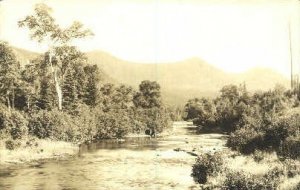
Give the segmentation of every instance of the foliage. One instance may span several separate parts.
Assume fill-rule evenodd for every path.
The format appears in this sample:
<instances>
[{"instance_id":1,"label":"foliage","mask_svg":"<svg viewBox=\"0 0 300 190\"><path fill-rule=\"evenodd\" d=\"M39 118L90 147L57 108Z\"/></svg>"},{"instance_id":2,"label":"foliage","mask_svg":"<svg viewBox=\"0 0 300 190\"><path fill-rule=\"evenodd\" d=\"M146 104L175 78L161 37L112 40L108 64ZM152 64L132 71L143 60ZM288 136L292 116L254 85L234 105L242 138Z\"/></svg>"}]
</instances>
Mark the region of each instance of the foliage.
<instances>
[{"instance_id":1,"label":"foliage","mask_svg":"<svg viewBox=\"0 0 300 190\"><path fill-rule=\"evenodd\" d=\"M95 106L99 103L100 99L99 95L100 91L99 87L100 77L100 71L97 65L88 65L84 67L85 81L85 87L83 95L83 102L90 106Z\"/></svg>"},{"instance_id":2,"label":"foliage","mask_svg":"<svg viewBox=\"0 0 300 190\"><path fill-rule=\"evenodd\" d=\"M113 138L120 138L126 135L129 131L130 123L130 119L125 115L121 113L112 113L104 112L104 113L97 115L97 125L96 123L97 130L96 134L95 139L100 140L98 139Z\"/></svg>"},{"instance_id":3,"label":"foliage","mask_svg":"<svg viewBox=\"0 0 300 190\"><path fill-rule=\"evenodd\" d=\"M281 174L281 171L276 168L266 173L268 174L260 175L248 174L243 172L239 172L231 171L227 172L226 177L226 179L222 188L222 189L227 190L242 190L255 189L266 190L277 189L278 183L278 179Z\"/></svg>"},{"instance_id":4,"label":"foliage","mask_svg":"<svg viewBox=\"0 0 300 190\"><path fill-rule=\"evenodd\" d=\"M29 121L29 132L33 135L37 136L39 138L49 138L57 140L64 140L69 141L73 138L74 134L70 134L72 133L71 129L75 126L72 119L68 114L64 113L62 113L56 110L48 111L41 110L33 114Z\"/></svg>"},{"instance_id":5,"label":"foliage","mask_svg":"<svg viewBox=\"0 0 300 190\"><path fill-rule=\"evenodd\" d=\"M191 120L197 125L203 127L211 128L215 128L219 127L224 131L230 132L235 130L239 123L241 117L248 111L249 107L247 104L249 104L251 99L247 91L245 86L228 85L223 87L220 91L220 96L212 100L205 98L200 99L196 98L188 101L188 102L185 106L185 120Z\"/></svg>"},{"instance_id":6,"label":"foliage","mask_svg":"<svg viewBox=\"0 0 300 190\"><path fill-rule=\"evenodd\" d=\"M138 109L134 109L135 119L136 126L136 130L139 131L144 131L147 129L151 129L158 132L162 132L163 130L167 128L171 125L170 122L171 122L169 113L166 108L158 108L146 109L136 108Z\"/></svg>"},{"instance_id":7,"label":"foliage","mask_svg":"<svg viewBox=\"0 0 300 190\"><path fill-rule=\"evenodd\" d=\"M266 133L265 138L265 142L267 146L270 146L277 150L279 149L281 143L283 142L290 136L296 135L297 133L299 134L300 129L299 122L300 116L298 115L292 115L286 118L284 117L277 119L275 119L266 127L265 132Z\"/></svg>"},{"instance_id":8,"label":"foliage","mask_svg":"<svg viewBox=\"0 0 300 190\"><path fill-rule=\"evenodd\" d=\"M299 134L296 136L291 136L285 139L280 146L280 148L278 152L279 155L284 157L285 158L299 159L300 157L300 136Z\"/></svg>"},{"instance_id":9,"label":"foliage","mask_svg":"<svg viewBox=\"0 0 300 190\"><path fill-rule=\"evenodd\" d=\"M21 145L20 141L13 140L9 139L11 140L7 140L6 139L5 144L6 149L10 150L14 150L20 147Z\"/></svg>"},{"instance_id":10,"label":"foliage","mask_svg":"<svg viewBox=\"0 0 300 190\"><path fill-rule=\"evenodd\" d=\"M19 22L19 26L29 29L31 38L47 45L48 51L32 60L21 68L16 56L7 43L0 42L0 98L0 136L14 140L7 142L7 147L14 148L14 141L23 138L46 138L57 140L76 142L82 142L98 140L106 138L121 138L130 133L136 133L149 128L159 132L170 125L170 109L165 106L161 100L160 85L153 81L142 81L137 92L130 86L105 83L101 78L103 74L97 65L90 65L85 55L76 47L71 45L73 40L85 37L92 34L89 30L83 28L82 24L75 22L67 28L61 28L52 16L52 9L44 4L37 4L32 15L27 16ZM29 146L35 142L28 141Z\"/></svg>"},{"instance_id":11,"label":"foliage","mask_svg":"<svg viewBox=\"0 0 300 190\"><path fill-rule=\"evenodd\" d=\"M261 150L276 151L281 155L285 157L295 158L299 157L299 149L296 148L299 142L299 132L300 128L298 123L300 118L298 114L285 117L279 117L270 121L262 121L260 118L252 117L253 124L249 124L249 122L239 129L234 132L230 134L227 144L230 147L235 150L238 150L244 154L248 154L252 153L256 150Z\"/></svg>"},{"instance_id":12,"label":"foliage","mask_svg":"<svg viewBox=\"0 0 300 190\"><path fill-rule=\"evenodd\" d=\"M253 156L254 161L259 163L260 162L264 159L265 155L264 152L257 150L255 150L252 156Z\"/></svg>"},{"instance_id":13,"label":"foliage","mask_svg":"<svg viewBox=\"0 0 300 190\"><path fill-rule=\"evenodd\" d=\"M226 85L220 91L220 95L211 101L205 98L199 99L193 99L188 101L185 107L186 116L184 120L191 120L200 127L205 127L213 131L218 128L230 134L227 142L227 146L244 154L248 154L253 153L257 150L276 151L282 155L295 158L299 157L299 150L294 147L298 146L299 131L300 129L299 124L300 118L299 114L286 114L287 111L298 105L297 99L282 87L278 85L272 90L264 92L257 92L252 95L247 91L245 85L236 86L234 85Z\"/></svg>"},{"instance_id":14,"label":"foliage","mask_svg":"<svg viewBox=\"0 0 300 190\"><path fill-rule=\"evenodd\" d=\"M246 128L242 128L231 134L230 137L227 142L227 146L231 147L233 150L237 150L244 154L248 154L252 153L257 149L262 148L264 145L263 139L265 134L252 128L248 128L244 127Z\"/></svg>"},{"instance_id":15,"label":"foliage","mask_svg":"<svg viewBox=\"0 0 300 190\"><path fill-rule=\"evenodd\" d=\"M277 160L277 155L259 151L254 152L259 156L259 165L252 156L243 156L239 155L237 158L232 156L236 156L237 152L227 151L219 152L219 157L213 157L216 155L212 155L208 158L214 158L215 160L207 158L207 155L200 155L193 167L192 174L196 183L200 183L201 189L214 189L235 190L262 189L296 189L297 183L299 180L300 171L299 160L285 159L287 160ZM210 170L206 168L211 168L211 172L204 172ZM294 182L290 185L285 182Z\"/></svg>"},{"instance_id":16,"label":"foliage","mask_svg":"<svg viewBox=\"0 0 300 190\"><path fill-rule=\"evenodd\" d=\"M75 111L74 109L73 115L55 110L48 111L46 110L42 110L35 112L29 120L29 124L28 126L30 134L39 138L49 138L55 140L61 140L66 141L77 142L92 141L96 133L96 126L95 115L91 113L91 109L83 105L79 105ZM78 115L78 110L81 112Z\"/></svg>"},{"instance_id":17,"label":"foliage","mask_svg":"<svg viewBox=\"0 0 300 190\"><path fill-rule=\"evenodd\" d=\"M189 100L185 107L186 116L184 120L193 120L195 124L201 126L203 125L207 127L219 127L225 131L232 132L242 127L254 123L247 123L249 119L251 119L255 116L258 121L264 120L266 124L285 109L293 107L295 104L294 97L291 98L289 94L285 92L281 86L276 86L275 89L265 92L257 92L252 95L248 92L245 85L235 86L237 85L226 85L220 91L220 95L211 101L211 100L205 98Z\"/></svg>"},{"instance_id":18,"label":"foliage","mask_svg":"<svg viewBox=\"0 0 300 190\"><path fill-rule=\"evenodd\" d=\"M58 104L58 109L61 110L63 102L63 87L65 74L67 74L68 69L73 65L79 62L83 62L84 58L83 54L76 47L69 45L73 40L83 38L87 36L92 35L91 31L87 29L83 29L83 25L76 21L72 23L72 25L67 28L63 29L59 25L55 23L55 19L51 15L52 9L44 4L36 4L33 14L28 16L24 19L19 21L19 27L25 27L29 29L31 39L35 39L40 43L45 42L48 47L49 51L44 54L47 56L46 62L47 66L51 68L52 78L55 84L55 88L57 95Z\"/></svg>"},{"instance_id":19,"label":"foliage","mask_svg":"<svg viewBox=\"0 0 300 190\"><path fill-rule=\"evenodd\" d=\"M20 77L20 65L13 51L8 45L8 44L2 41L0 41L0 101L3 103L7 104L8 108L15 108L16 91L20 88L21 84Z\"/></svg>"},{"instance_id":20,"label":"foliage","mask_svg":"<svg viewBox=\"0 0 300 190\"><path fill-rule=\"evenodd\" d=\"M160 107L161 105L161 101L160 96L161 98L160 89L160 85L157 83L158 82L145 80L144 82L143 80L139 86L139 92L138 92L134 95L133 100L135 107L148 108Z\"/></svg>"},{"instance_id":21,"label":"foliage","mask_svg":"<svg viewBox=\"0 0 300 190\"><path fill-rule=\"evenodd\" d=\"M35 11L33 15L28 16L23 20L19 21L19 26L22 27L28 27L30 30L30 37L33 39L38 40L36 41L41 42L45 40L45 38L50 38L50 40L56 41L60 43L64 44L72 40L77 38L81 38L92 34L90 30L84 29L82 24L78 22L74 22L71 26L66 29L62 29L56 24L54 19L51 15L52 9L46 5L44 4L36 4L34 11Z\"/></svg>"},{"instance_id":22,"label":"foliage","mask_svg":"<svg viewBox=\"0 0 300 190\"><path fill-rule=\"evenodd\" d=\"M223 163L222 157L220 153L215 153L214 155L206 153L199 156L198 157L195 164L193 165L192 172L191 176L194 178L194 181L200 184L205 184L207 181L208 176L213 175L220 171Z\"/></svg>"},{"instance_id":23,"label":"foliage","mask_svg":"<svg viewBox=\"0 0 300 190\"><path fill-rule=\"evenodd\" d=\"M9 111L5 105L0 104L0 131L5 134L10 136L13 139L20 139L26 136L28 132L27 127L27 121L25 117L19 112L15 110L13 110Z\"/></svg>"},{"instance_id":24,"label":"foliage","mask_svg":"<svg viewBox=\"0 0 300 190\"><path fill-rule=\"evenodd\" d=\"M194 124L201 126L210 126L214 124L215 123L216 115L216 111L217 111L215 106L211 100L206 98L200 98L202 99L194 98L196 99L189 100L185 107L186 116L183 118L186 120L193 120L194 122Z\"/></svg>"},{"instance_id":25,"label":"foliage","mask_svg":"<svg viewBox=\"0 0 300 190\"><path fill-rule=\"evenodd\" d=\"M139 131L143 131L147 129L151 129L158 132L162 132L164 128L168 127L170 124L170 113L168 109L164 106L161 100L160 91L160 85L154 81L150 81L146 80L141 82L139 86L139 91L133 95L133 105L134 103L133 112L137 119L134 119L135 129Z\"/></svg>"}]
</instances>

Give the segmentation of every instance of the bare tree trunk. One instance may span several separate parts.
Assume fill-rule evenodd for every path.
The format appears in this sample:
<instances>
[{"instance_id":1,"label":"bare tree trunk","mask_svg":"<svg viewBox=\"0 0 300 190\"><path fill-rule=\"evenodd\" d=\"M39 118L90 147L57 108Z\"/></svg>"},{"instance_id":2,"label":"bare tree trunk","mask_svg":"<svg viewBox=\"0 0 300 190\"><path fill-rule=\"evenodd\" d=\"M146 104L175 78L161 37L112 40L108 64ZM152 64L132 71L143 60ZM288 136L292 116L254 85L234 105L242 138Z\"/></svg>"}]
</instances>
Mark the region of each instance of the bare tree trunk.
<instances>
[{"instance_id":1,"label":"bare tree trunk","mask_svg":"<svg viewBox=\"0 0 300 190\"><path fill-rule=\"evenodd\" d=\"M30 96L28 94L27 99L27 109L30 110Z\"/></svg>"},{"instance_id":2,"label":"bare tree trunk","mask_svg":"<svg viewBox=\"0 0 300 190\"><path fill-rule=\"evenodd\" d=\"M7 105L10 112L11 110L11 105L9 95L9 94L8 92L6 97L7 101Z\"/></svg>"},{"instance_id":3,"label":"bare tree trunk","mask_svg":"<svg viewBox=\"0 0 300 190\"><path fill-rule=\"evenodd\" d=\"M62 92L62 88L61 88L57 74L57 68L54 68L53 64L52 66L52 50L50 50L49 56L49 60L50 64L54 79L56 92L57 93L58 103L58 109L61 110L62 110L62 96L63 98Z\"/></svg>"},{"instance_id":4,"label":"bare tree trunk","mask_svg":"<svg viewBox=\"0 0 300 190\"><path fill-rule=\"evenodd\" d=\"M63 96L62 93L62 89L59 82L56 70L56 68L54 74L55 86L56 90L58 99L58 106L59 110L62 110L62 100Z\"/></svg>"},{"instance_id":5,"label":"bare tree trunk","mask_svg":"<svg viewBox=\"0 0 300 190\"><path fill-rule=\"evenodd\" d=\"M12 92L12 107L14 110L15 106L15 89L13 87Z\"/></svg>"}]
</instances>

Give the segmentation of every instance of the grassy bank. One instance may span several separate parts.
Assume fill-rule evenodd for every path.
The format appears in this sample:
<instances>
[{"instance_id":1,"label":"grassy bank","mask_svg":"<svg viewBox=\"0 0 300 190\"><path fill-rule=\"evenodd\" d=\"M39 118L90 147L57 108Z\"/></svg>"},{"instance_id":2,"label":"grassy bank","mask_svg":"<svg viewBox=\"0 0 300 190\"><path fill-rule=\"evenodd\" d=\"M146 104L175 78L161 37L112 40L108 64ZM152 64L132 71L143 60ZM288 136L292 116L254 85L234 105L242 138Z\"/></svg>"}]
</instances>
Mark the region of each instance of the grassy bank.
<instances>
[{"instance_id":1,"label":"grassy bank","mask_svg":"<svg viewBox=\"0 0 300 190\"><path fill-rule=\"evenodd\" d=\"M75 47L64 45L52 48L54 53L51 57L49 52L40 55L21 67L20 61L11 47L6 42L0 41L0 52L1 56L0 65L0 82L1 86L0 93L0 124L1 154L1 160L14 160L27 159L25 152L32 153L33 157L51 157L61 150L65 150L68 155L68 148L64 147L72 144L76 144L114 138L120 139L130 133L142 133L146 130L152 129L159 133L170 126L172 111L163 102L161 96L161 87L157 82L145 80L140 82L139 89L126 85L107 82L101 69L96 65L89 64L84 54ZM27 146L29 138L37 138L37 146ZM35 9L36 13L32 18L49 10ZM33 26L24 20L23 26ZM59 64L53 60L60 60ZM59 143L63 141L71 143Z\"/></svg>"},{"instance_id":2,"label":"grassy bank","mask_svg":"<svg viewBox=\"0 0 300 190\"><path fill-rule=\"evenodd\" d=\"M300 167L299 169L300 161L298 160L286 160L282 161L277 157L276 153L270 153L256 152L255 154L246 156L230 150L225 151L213 154L203 154L198 157L193 169L192 175L195 181L199 183L203 189L272 189L295 190L300 188Z\"/></svg>"},{"instance_id":3,"label":"grassy bank","mask_svg":"<svg viewBox=\"0 0 300 190\"><path fill-rule=\"evenodd\" d=\"M188 102L185 107L186 114L185 119L191 120L199 127L200 131L204 129L208 131L217 131L220 129L225 133L229 134L226 145L229 149L225 152L205 154L200 153L193 167L192 175L197 183L202 184L204 189L293 189L300 189L300 127L299 123L300 119L300 104L299 93L286 90L280 86L276 86L273 90L253 93L248 92L245 85L238 86L234 85L223 86L218 97L211 99L204 98L200 99L193 99Z\"/></svg>"},{"instance_id":4,"label":"grassy bank","mask_svg":"<svg viewBox=\"0 0 300 190\"><path fill-rule=\"evenodd\" d=\"M25 163L42 160L47 159L60 159L75 155L79 152L79 146L69 142L57 141L42 139L36 139L33 141L31 141L32 144L27 143L30 142L25 140L20 141L20 147L16 148L17 149L10 150L6 148L5 141L1 140L0 143L0 164L3 165L21 163Z\"/></svg>"}]
</instances>

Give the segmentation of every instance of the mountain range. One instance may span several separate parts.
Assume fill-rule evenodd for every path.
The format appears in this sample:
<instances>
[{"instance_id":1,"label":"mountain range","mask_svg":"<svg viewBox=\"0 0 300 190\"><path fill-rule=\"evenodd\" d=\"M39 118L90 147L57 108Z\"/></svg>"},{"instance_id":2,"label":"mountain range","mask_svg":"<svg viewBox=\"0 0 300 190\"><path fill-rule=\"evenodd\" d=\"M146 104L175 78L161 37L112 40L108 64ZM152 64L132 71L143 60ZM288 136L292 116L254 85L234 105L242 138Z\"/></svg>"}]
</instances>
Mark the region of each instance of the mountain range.
<instances>
[{"instance_id":1,"label":"mountain range","mask_svg":"<svg viewBox=\"0 0 300 190\"><path fill-rule=\"evenodd\" d=\"M242 73L229 73L217 68L201 59L197 58L192 58L182 61L171 63L136 63L123 60L102 51L92 51L86 53L90 64L96 64L102 69L102 73L108 82L127 84L137 88L141 81L146 80L157 81L160 85L164 101L170 105L184 105L188 99L196 97L212 97L217 95L222 86L230 84L246 84L248 91L267 90L273 88L276 84L280 84L286 87L289 85L289 80L279 73L269 68L255 68ZM18 48L13 48L18 58L21 62L26 63L38 55L37 53Z\"/></svg>"}]
</instances>

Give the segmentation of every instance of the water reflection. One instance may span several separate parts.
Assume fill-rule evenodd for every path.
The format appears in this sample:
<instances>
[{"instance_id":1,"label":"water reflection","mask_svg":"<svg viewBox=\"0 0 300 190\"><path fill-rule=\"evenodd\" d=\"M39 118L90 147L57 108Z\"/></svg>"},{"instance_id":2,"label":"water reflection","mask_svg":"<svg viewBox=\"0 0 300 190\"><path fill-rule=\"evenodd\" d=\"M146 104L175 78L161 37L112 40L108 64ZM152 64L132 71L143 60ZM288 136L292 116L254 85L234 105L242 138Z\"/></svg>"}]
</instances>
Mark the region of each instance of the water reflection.
<instances>
[{"instance_id":1,"label":"water reflection","mask_svg":"<svg viewBox=\"0 0 300 190\"><path fill-rule=\"evenodd\" d=\"M139 150L141 151L147 149L152 149L154 150L159 147L159 143L158 139L152 139L149 137L135 137L133 138L124 138L126 139L121 141L115 140L105 140L100 142L88 144L82 144L80 147L80 154L87 152L91 152L96 151L100 149L107 149L112 150L126 148L126 149Z\"/></svg>"}]
</instances>

